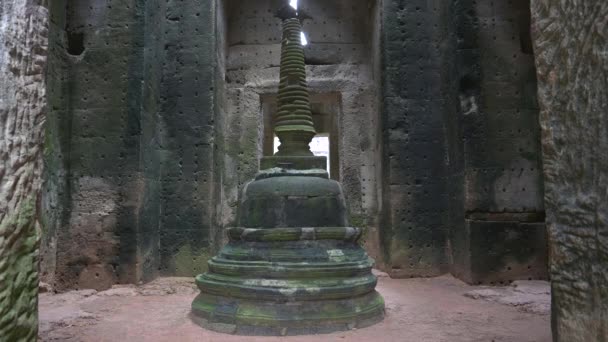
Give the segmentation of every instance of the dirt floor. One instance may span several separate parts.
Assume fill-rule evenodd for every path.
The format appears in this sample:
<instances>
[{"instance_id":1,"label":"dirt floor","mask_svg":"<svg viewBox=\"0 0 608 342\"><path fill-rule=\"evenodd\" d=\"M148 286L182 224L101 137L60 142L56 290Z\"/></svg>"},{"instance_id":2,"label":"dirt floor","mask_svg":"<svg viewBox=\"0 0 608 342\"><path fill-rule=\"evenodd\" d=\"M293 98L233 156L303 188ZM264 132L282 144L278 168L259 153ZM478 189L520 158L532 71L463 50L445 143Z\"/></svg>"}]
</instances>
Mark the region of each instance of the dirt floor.
<instances>
[{"instance_id":1,"label":"dirt floor","mask_svg":"<svg viewBox=\"0 0 608 342\"><path fill-rule=\"evenodd\" d=\"M303 341L451 341L538 342L551 341L550 322L550 298L548 282L517 282L507 287L477 287L469 286L449 276L426 279L391 279L381 274L377 290L385 297L387 313L384 322L368 328L324 335L289 337L243 337L221 334L204 330L190 321L188 316L190 303L197 291L191 278L163 278L143 286L120 286L101 292L90 290L74 291L62 294L41 293L40 298L40 341L130 341L158 342L163 341L286 341L290 342Z\"/></svg>"}]
</instances>

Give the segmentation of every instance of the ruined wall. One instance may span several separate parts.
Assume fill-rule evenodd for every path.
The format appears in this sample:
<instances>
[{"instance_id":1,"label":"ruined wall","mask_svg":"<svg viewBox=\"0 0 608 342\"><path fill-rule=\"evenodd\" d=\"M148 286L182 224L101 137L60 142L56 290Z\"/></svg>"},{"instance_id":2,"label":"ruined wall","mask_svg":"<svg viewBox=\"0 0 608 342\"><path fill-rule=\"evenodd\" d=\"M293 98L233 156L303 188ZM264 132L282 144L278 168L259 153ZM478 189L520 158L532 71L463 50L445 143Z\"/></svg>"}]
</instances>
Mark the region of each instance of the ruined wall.
<instances>
[{"instance_id":1,"label":"ruined wall","mask_svg":"<svg viewBox=\"0 0 608 342\"><path fill-rule=\"evenodd\" d=\"M384 1L382 17L383 126L385 169L383 173L383 222L381 232L386 269L394 276L432 276L449 271L469 283L500 283L525 278L545 279L547 263L546 237L543 221L543 187L540 169L540 152L535 70L529 34L529 10L527 1L487 2L462 0L441 2Z\"/></svg>"},{"instance_id":2,"label":"ruined wall","mask_svg":"<svg viewBox=\"0 0 608 342\"><path fill-rule=\"evenodd\" d=\"M459 126L453 120L457 114L452 58L454 50L453 11L450 2L396 1L383 1L382 67L383 79L382 85L384 154L384 178L383 202L384 221L381 232L386 270L394 277L429 276L443 274L449 270L447 243L448 234L453 225L461 224L457 219L462 207L462 197L457 188L449 189L449 183L461 184L462 173L458 168L457 152L450 150L451 143L458 143L458 134L447 130Z\"/></svg>"},{"instance_id":3,"label":"ruined wall","mask_svg":"<svg viewBox=\"0 0 608 342\"><path fill-rule=\"evenodd\" d=\"M45 194L44 278L60 288L81 287L103 288L117 282L147 281L158 275L194 275L205 270L207 260L224 243L224 229L235 224L240 188L256 174L276 96L279 70L281 23L274 15L280 0L233 1L116 0L71 2L53 2L49 72L49 100L52 105L48 127ZM443 2L301 0L299 6L313 18L303 23L309 44L305 49L313 111L331 118L335 129L331 147L338 151L338 179L343 184L353 224L367 229L365 245L380 267L396 277L438 275L450 271L468 282L499 282L525 277L543 278L545 258L541 177L539 173L539 132L536 120L534 66L529 44L524 0L497 4L464 0Z\"/></svg>"},{"instance_id":4,"label":"ruined wall","mask_svg":"<svg viewBox=\"0 0 608 342\"><path fill-rule=\"evenodd\" d=\"M117 282L134 283L146 278L144 272L154 272L154 222L147 221L158 211L157 177L146 164L157 164L158 158L154 158L154 123L153 100L142 101L143 93L153 99L156 93L149 87L154 81L154 77L144 79L144 65L154 54L144 54L145 7L142 1L54 1L51 10L51 59L48 70L49 102L51 106L46 153L47 175L43 202L47 231L44 238L43 268L47 278L57 289L80 288L106 288Z\"/></svg>"},{"instance_id":5,"label":"ruined wall","mask_svg":"<svg viewBox=\"0 0 608 342\"><path fill-rule=\"evenodd\" d=\"M465 180L464 184L466 217L465 226L453 237L452 248L455 256L453 273L470 283L500 283L524 278L547 279L547 258L540 151L540 128L538 124L538 108L536 98L536 77L529 30L530 20L529 1L489 2L463 0L456 3L456 16L458 81L462 132Z\"/></svg>"},{"instance_id":6,"label":"ruined wall","mask_svg":"<svg viewBox=\"0 0 608 342\"><path fill-rule=\"evenodd\" d=\"M608 124L608 98L606 91L608 84L608 44L606 33L608 21L608 3L604 1L559 1L532 0L532 32L539 84L538 90L541 112L542 142L545 182L545 202L550 243L552 292L552 320L554 341L608 341L608 191Z\"/></svg>"},{"instance_id":7,"label":"ruined wall","mask_svg":"<svg viewBox=\"0 0 608 342\"><path fill-rule=\"evenodd\" d=\"M44 75L47 56L48 22L48 3L44 1L0 1L0 87L0 172L0 341L33 341L37 338L38 251L40 235L39 208L42 168L43 125L47 109L45 79Z\"/></svg>"},{"instance_id":8,"label":"ruined wall","mask_svg":"<svg viewBox=\"0 0 608 342\"><path fill-rule=\"evenodd\" d=\"M164 55L162 66L162 79L160 113L161 158L160 163L161 195L160 230L160 270L162 275L175 275L188 276L198 274L205 270L207 261L212 255L216 201L216 174L213 169L216 162L215 128L218 89L216 85L219 65L217 52L218 44L217 20L219 2L199 0L190 2L170 1L163 5L164 17L161 23L163 30Z\"/></svg>"},{"instance_id":9,"label":"ruined wall","mask_svg":"<svg viewBox=\"0 0 608 342\"><path fill-rule=\"evenodd\" d=\"M214 139L219 127L215 125L216 114L223 105L217 98L216 82L224 82L216 54L216 17L220 12L219 2L197 1L185 6L179 1L106 0L104 1L53 1L51 35L51 60L47 71L49 76L49 100L52 108L47 129L45 189L43 201L45 228L42 266L45 280L59 289L78 288L106 288L116 283L133 283L150 280L159 275L193 275L202 272L211 253L218 187L214 186L217 154Z\"/></svg>"}]
</instances>

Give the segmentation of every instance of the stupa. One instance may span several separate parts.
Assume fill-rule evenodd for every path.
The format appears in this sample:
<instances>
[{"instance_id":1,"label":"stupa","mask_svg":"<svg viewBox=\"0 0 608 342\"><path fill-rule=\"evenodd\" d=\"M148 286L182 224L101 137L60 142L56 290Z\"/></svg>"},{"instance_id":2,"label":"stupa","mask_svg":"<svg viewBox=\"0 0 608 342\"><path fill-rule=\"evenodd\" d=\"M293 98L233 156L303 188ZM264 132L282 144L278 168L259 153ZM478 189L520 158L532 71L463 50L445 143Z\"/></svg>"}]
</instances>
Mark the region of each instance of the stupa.
<instances>
[{"instance_id":1,"label":"stupa","mask_svg":"<svg viewBox=\"0 0 608 342\"><path fill-rule=\"evenodd\" d=\"M244 187L239 206L238 227L226 229L230 242L208 262L208 272L197 276L195 281L201 293L192 302L192 319L207 329L242 335L292 335L325 333L369 326L382 320L384 315L384 300L375 289L377 279L371 272L374 261L367 254L358 242L363 229L350 226L344 195L340 183L330 179L325 169L327 161L325 157L312 156L309 145L315 134L306 79L304 54L301 39L301 14L289 6L284 6L277 14L283 21L283 32L278 100L279 105L274 130L281 143L279 150L274 156L262 158L258 175Z\"/></svg>"}]
</instances>

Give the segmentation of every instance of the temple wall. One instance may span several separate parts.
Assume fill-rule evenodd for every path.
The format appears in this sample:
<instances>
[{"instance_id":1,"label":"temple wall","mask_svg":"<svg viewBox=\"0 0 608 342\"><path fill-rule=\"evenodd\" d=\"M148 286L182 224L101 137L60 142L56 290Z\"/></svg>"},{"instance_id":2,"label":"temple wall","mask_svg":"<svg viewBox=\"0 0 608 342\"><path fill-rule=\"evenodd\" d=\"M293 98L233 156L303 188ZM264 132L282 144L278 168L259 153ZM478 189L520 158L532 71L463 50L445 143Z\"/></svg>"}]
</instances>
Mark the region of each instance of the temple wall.
<instances>
[{"instance_id":1,"label":"temple wall","mask_svg":"<svg viewBox=\"0 0 608 342\"><path fill-rule=\"evenodd\" d=\"M143 9L137 1L124 1L120 5L109 2L80 1L54 3L52 9L51 43L53 60L49 69L49 97L52 104L50 118L48 155L58 149L63 159L50 156L47 173L64 176L63 181L54 175L45 187L45 202L59 210L49 210L51 231L54 235L56 249L43 257L55 261L54 277L49 278L56 288L106 288L117 282L136 282L140 280L138 247L139 213L147 180L142 171L139 158L142 96L144 29Z\"/></svg>"},{"instance_id":2,"label":"temple wall","mask_svg":"<svg viewBox=\"0 0 608 342\"><path fill-rule=\"evenodd\" d=\"M211 256L214 213L216 205L214 185L216 175L214 171L216 120L216 75L218 67L217 48L217 1L196 1L185 3L178 1L170 1L162 5L164 9L163 34L164 54L162 66L162 80L159 127L161 156L160 256L161 274L186 276L198 274L206 268L206 262Z\"/></svg>"},{"instance_id":3,"label":"temple wall","mask_svg":"<svg viewBox=\"0 0 608 342\"><path fill-rule=\"evenodd\" d=\"M215 55L217 2L196 2L184 7L181 3L158 1L109 1L54 2L51 11L51 60L49 64L49 100L52 104L47 127L46 181L43 202L47 230L43 238L43 278L58 289L79 288L106 288L116 283L134 283L153 279L159 275L192 275L202 272L211 253L217 193L215 163L217 153L214 138L219 132L215 122L224 101L217 101L214 83L223 81Z\"/></svg>"},{"instance_id":4,"label":"temple wall","mask_svg":"<svg viewBox=\"0 0 608 342\"><path fill-rule=\"evenodd\" d=\"M160 104L162 85L162 66L164 54L163 33L164 26L158 24L163 22L162 0L147 0L143 9L143 25L144 29L143 74L141 91L140 128L140 146L138 158L139 168L143 182L140 204L138 209L137 248L137 281L151 281L159 275L161 258L160 251L160 234L161 174L160 161L161 151L160 146L161 142L160 129L161 125L159 115L161 108Z\"/></svg>"},{"instance_id":5,"label":"temple wall","mask_svg":"<svg viewBox=\"0 0 608 342\"><path fill-rule=\"evenodd\" d=\"M83 287L106 288L115 283L147 281L159 275L194 275L205 270L206 262L225 241L224 229L235 224L240 189L257 173L259 158L267 152L279 76L281 22L274 16L279 0L177 1L107 0L77 2L55 1L51 9L51 43L48 75L50 110L47 129L45 188L43 202L45 230L42 241L42 278L60 289ZM303 24L309 43L305 50L313 112L330 134L332 177L343 184L353 225L366 228L365 246L380 267L395 277L430 276L451 272L466 281L491 283L526 278L545 278L546 252L543 219L542 186L533 58L530 53L524 1L493 5L470 2L341 1L301 0L299 6L313 18Z\"/></svg>"},{"instance_id":6,"label":"temple wall","mask_svg":"<svg viewBox=\"0 0 608 342\"><path fill-rule=\"evenodd\" d=\"M518 279L547 279L547 256L543 196L535 70L529 35L529 5L525 0L502 3L468 1L448 2L422 2L384 1L382 46L384 79L382 91L385 170L383 174L383 221L381 233L386 269L393 276L432 276L449 271L469 283L503 283Z\"/></svg>"},{"instance_id":7,"label":"temple wall","mask_svg":"<svg viewBox=\"0 0 608 342\"><path fill-rule=\"evenodd\" d=\"M464 159L465 226L454 235L452 249L456 258L452 272L470 283L502 283L521 278L547 279L547 265L546 232L544 221L543 188L535 69L529 29L530 21L529 0L494 3L490 2L459 1L455 7L456 14L458 86Z\"/></svg>"},{"instance_id":8,"label":"temple wall","mask_svg":"<svg viewBox=\"0 0 608 342\"><path fill-rule=\"evenodd\" d=\"M558 341L607 340L606 215L607 83L605 28L608 7L603 1L574 2L532 1L532 41L528 31L530 19L527 1L492 2L356 1L327 2L308 0L301 5L315 17L308 27L307 69L314 98L338 98L339 140L339 178L345 187L355 224L369 228L367 248L393 277L432 276L450 271L464 281L495 284L521 278L545 278L546 240L543 221L545 206L550 248L554 339ZM233 223L240 186L254 174L263 149L264 99L276 92L279 28L263 31L262 25L274 25L268 10L276 8L276 2L262 0L254 2L131 0L59 1L0 2L0 67L7 76L0 80L0 120L13 145L0 144L0 182L15 185L1 187L0 234L0 270L0 293L5 301L0 307L0 340L33 339L36 333L37 249L41 241L41 277L59 290L78 288L107 288L114 284L147 281L159 275L192 275L204 270L206 260L223 242L223 229ZM540 126L538 120L535 72L538 76ZM49 39L45 90L44 73L47 34ZM43 117L47 108L46 137L42 143ZM18 326L1 321L20 317ZM44 179L42 197L38 196L41 174ZM51 12L47 31L47 6ZM42 236L39 241L37 212Z\"/></svg>"},{"instance_id":9,"label":"temple wall","mask_svg":"<svg viewBox=\"0 0 608 342\"><path fill-rule=\"evenodd\" d=\"M442 274L449 270L448 245L448 234L453 225L462 224L451 220L450 205L460 206L458 199L452 204L449 186L451 176L457 177L459 170L452 166L460 161L451 158L450 122L456 116L455 89L452 76L453 64L451 60L453 53L452 9L449 2L434 2L383 1L382 65L383 79L382 85L384 153L384 183L383 200L384 221L381 232L386 269L394 277L431 276Z\"/></svg>"}]
</instances>

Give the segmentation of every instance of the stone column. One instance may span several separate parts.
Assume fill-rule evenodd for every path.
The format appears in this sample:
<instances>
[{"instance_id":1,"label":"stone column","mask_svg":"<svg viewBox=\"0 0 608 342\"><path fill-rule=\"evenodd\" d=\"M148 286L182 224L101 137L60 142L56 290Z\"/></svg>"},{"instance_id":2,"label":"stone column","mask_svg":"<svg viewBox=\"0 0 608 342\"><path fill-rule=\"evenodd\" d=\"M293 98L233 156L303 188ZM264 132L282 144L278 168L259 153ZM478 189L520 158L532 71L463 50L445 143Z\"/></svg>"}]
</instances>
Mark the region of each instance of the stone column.
<instances>
[{"instance_id":1,"label":"stone column","mask_svg":"<svg viewBox=\"0 0 608 342\"><path fill-rule=\"evenodd\" d=\"M601 0L580 1L570 0L559 1L533 0L532 5L532 32L537 69L545 184L546 219L549 231L552 292L552 320L554 341L608 341L608 153L608 51L608 2Z\"/></svg>"},{"instance_id":2,"label":"stone column","mask_svg":"<svg viewBox=\"0 0 608 342\"><path fill-rule=\"evenodd\" d=\"M21 1L0 1L0 90L0 341L35 341L37 336L38 254L39 241L38 206L41 185L43 128L46 111L45 67L47 54L48 12L46 1Z\"/></svg>"}]
</instances>

